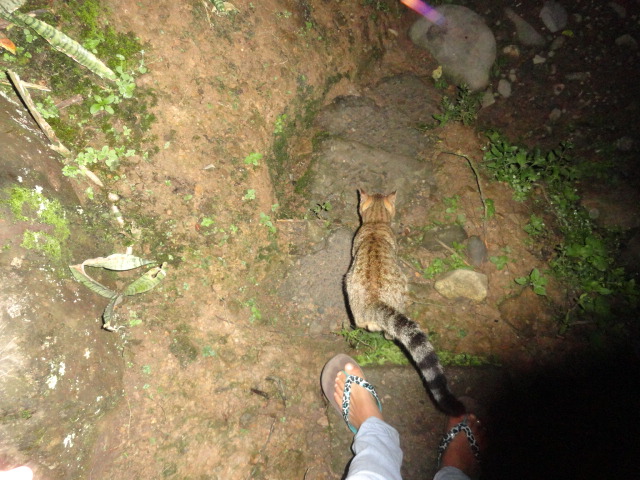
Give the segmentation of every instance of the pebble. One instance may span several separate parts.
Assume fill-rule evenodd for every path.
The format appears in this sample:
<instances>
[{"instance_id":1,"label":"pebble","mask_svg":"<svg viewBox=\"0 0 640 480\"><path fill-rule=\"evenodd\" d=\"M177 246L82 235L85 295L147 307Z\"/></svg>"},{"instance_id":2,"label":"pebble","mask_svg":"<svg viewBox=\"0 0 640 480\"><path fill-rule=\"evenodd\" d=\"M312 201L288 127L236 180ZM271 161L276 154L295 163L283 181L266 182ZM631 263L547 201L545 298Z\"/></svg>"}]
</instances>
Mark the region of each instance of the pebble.
<instances>
[{"instance_id":1,"label":"pebble","mask_svg":"<svg viewBox=\"0 0 640 480\"><path fill-rule=\"evenodd\" d=\"M536 54L533 59L533 61L534 65L541 64L546 62L546 58Z\"/></svg>"},{"instance_id":2,"label":"pebble","mask_svg":"<svg viewBox=\"0 0 640 480\"><path fill-rule=\"evenodd\" d=\"M513 58L518 58L520 55L520 50L517 45L507 45L502 50L504 54Z\"/></svg>"},{"instance_id":3,"label":"pebble","mask_svg":"<svg viewBox=\"0 0 640 480\"><path fill-rule=\"evenodd\" d=\"M550 46L550 51L554 51L562 47L566 41L566 37L562 36L557 36L552 42Z\"/></svg>"},{"instance_id":4,"label":"pebble","mask_svg":"<svg viewBox=\"0 0 640 480\"><path fill-rule=\"evenodd\" d=\"M638 49L638 42L629 34L625 34L616 38L615 42L618 46L630 48L634 50Z\"/></svg>"},{"instance_id":5,"label":"pebble","mask_svg":"<svg viewBox=\"0 0 640 480\"><path fill-rule=\"evenodd\" d=\"M616 14L622 19L626 18L626 11L625 7L616 2L610 2L609 1L608 6L613 9Z\"/></svg>"},{"instance_id":6,"label":"pebble","mask_svg":"<svg viewBox=\"0 0 640 480\"><path fill-rule=\"evenodd\" d=\"M440 279L434 283L434 288L438 293L446 298L454 299L457 298L467 298L479 302L483 301L486 297L488 292L488 281L487 276L481 273L463 269L459 269L447 273Z\"/></svg>"},{"instance_id":7,"label":"pebble","mask_svg":"<svg viewBox=\"0 0 640 480\"><path fill-rule=\"evenodd\" d=\"M505 8L505 15L514 23L519 41L524 45L529 46L543 46L546 42L545 38L540 34L527 22L518 15L510 8Z\"/></svg>"},{"instance_id":8,"label":"pebble","mask_svg":"<svg viewBox=\"0 0 640 480\"><path fill-rule=\"evenodd\" d=\"M487 249L485 244L480 237L475 235L470 237L467 242L467 255L471 263L475 266L480 266L486 261L487 257Z\"/></svg>"},{"instance_id":9,"label":"pebble","mask_svg":"<svg viewBox=\"0 0 640 480\"><path fill-rule=\"evenodd\" d=\"M554 33L564 28L567 23L567 12L563 6L557 2L553 1L546 1L541 10L539 16L549 31Z\"/></svg>"},{"instance_id":10,"label":"pebble","mask_svg":"<svg viewBox=\"0 0 640 480\"><path fill-rule=\"evenodd\" d=\"M481 102L482 108L486 108L494 104L495 102L495 98L492 90L488 89L483 94Z\"/></svg>"},{"instance_id":11,"label":"pebble","mask_svg":"<svg viewBox=\"0 0 640 480\"><path fill-rule=\"evenodd\" d=\"M509 98L511 95L511 84L508 80L504 79L500 79L498 85L497 89L499 94L504 98Z\"/></svg>"},{"instance_id":12,"label":"pebble","mask_svg":"<svg viewBox=\"0 0 640 480\"><path fill-rule=\"evenodd\" d=\"M554 108L549 115L549 120L553 122L557 121L562 115L562 110L558 108Z\"/></svg>"}]
</instances>

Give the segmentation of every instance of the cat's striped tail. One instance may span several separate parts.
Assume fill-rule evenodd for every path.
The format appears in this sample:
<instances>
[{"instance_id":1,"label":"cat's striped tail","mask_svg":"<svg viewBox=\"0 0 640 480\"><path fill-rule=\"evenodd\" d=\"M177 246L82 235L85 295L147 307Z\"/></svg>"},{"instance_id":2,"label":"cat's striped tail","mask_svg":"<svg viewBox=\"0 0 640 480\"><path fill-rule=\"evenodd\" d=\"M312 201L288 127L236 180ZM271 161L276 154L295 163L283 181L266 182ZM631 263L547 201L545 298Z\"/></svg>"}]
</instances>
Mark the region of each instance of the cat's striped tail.
<instances>
[{"instance_id":1,"label":"cat's striped tail","mask_svg":"<svg viewBox=\"0 0 640 480\"><path fill-rule=\"evenodd\" d=\"M392 307L384 303L378 303L375 308L384 316L385 332L404 346L411 356L417 367L420 371L432 396L438 408L448 415L453 416L458 416L465 413L465 407L449 389L444 371L436 353L427 336L416 323Z\"/></svg>"}]
</instances>

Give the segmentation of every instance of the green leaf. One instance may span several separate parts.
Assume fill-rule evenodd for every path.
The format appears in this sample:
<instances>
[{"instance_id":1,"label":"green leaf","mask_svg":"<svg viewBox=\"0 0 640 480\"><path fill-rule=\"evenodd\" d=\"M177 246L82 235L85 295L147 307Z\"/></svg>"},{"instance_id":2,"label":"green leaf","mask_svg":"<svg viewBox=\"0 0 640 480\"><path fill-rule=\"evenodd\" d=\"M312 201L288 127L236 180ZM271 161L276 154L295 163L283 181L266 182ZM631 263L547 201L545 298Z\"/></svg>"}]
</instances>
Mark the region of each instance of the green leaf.
<instances>
[{"instance_id":1,"label":"green leaf","mask_svg":"<svg viewBox=\"0 0 640 480\"><path fill-rule=\"evenodd\" d=\"M123 271L154 263L155 262L147 260L128 254L113 254L107 257L98 257L93 259L85 260L82 265L105 268L110 270Z\"/></svg>"},{"instance_id":2,"label":"green leaf","mask_svg":"<svg viewBox=\"0 0 640 480\"><path fill-rule=\"evenodd\" d=\"M88 288L94 292L104 297L109 298L114 298L118 294L91 278L84 272L83 266L84 265L80 264L78 265L69 266L71 272L74 279Z\"/></svg>"},{"instance_id":3,"label":"green leaf","mask_svg":"<svg viewBox=\"0 0 640 480\"><path fill-rule=\"evenodd\" d=\"M26 3L26 0L2 0L0 3L0 17L4 17L8 21L12 21L8 18L5 16L10 16L12 12L16 10Z\"/></svg>"},{"instance_id":4,"label":"green leaf","mask_svg":"<svg viewBox=\"0 0 640 480\"><path fill-rule=\"evenodd\" d=\"M31 28L42 37L53 47L57 50L65 54L94 73L101 77L114 81L117 79L116 74L94 55L77 42L59 30L44 22L16 11L2 16L7 20L20 26Z\"/></svg>"},{"instance_id":5,"label":"green leaf","mask_svg":"<svg viewBox=\"0 0 640 480\"><path fill-rule=\"evenodd\" d=\"M129 296L135 295L146 292L157 286L166 276L166 263L163 263L161 266L152 268L139 278L126 287L122 295Z\"/></svg>"},{"instance_id":6,"label":"green leaf","mask_svg":"<svg viewBox=\"0 0 640 480\"><path fill-rule=\"evenodd\" d=\"M103 328L109 331L115 331L116 329L111 326L111 321L113 317L114 311L117 305L121 303L123 299L122 295L118 295L111 299L111 300L105 309L102 316L103 320Z\"/></svg>"},{"instance_id":7,"label":"green leaf","mask_svg":"<svg viewBox=\"0 0 640 480\"><path fill-rule=\"evenodd\" d=\"M546 291L545 287L541 286L537 285L539 286L534 286L533 289L534 293L538 294L536 295L546 296Z\"/></svg>"}]
</instances>

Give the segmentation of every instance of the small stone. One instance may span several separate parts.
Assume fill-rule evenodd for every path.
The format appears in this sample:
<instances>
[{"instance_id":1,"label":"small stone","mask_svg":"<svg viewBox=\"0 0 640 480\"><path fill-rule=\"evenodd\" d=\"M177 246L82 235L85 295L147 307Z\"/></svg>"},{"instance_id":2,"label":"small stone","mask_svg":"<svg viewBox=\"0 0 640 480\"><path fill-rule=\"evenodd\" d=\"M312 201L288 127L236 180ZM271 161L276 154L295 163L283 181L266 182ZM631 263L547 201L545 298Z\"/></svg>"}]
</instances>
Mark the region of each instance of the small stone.
<instances>
[{"instance_id":1,"label":"small stone","mask_svg":"<svg viewBox=\"0 0 640 480\"><path fill-rule=\"evenodd\" d=\"M533 59L533 63L534 65L541 64L546 62L546 58L536 54Z\"/></svg>"},{"instance_id":2,"label":"small stone","mask_svg":"<svg viewBox=\"0 0 640 480\"><path fill-rule=\"evenodd\" d=\"M620 138L615 142L615 146L617 150L625 152L631 151L633 147L635 142L634 142L633 138L625 136Z\"/></svg>"},{"instance_id":3,"label":"small stone","mask_svg":"<svg viewBox=\"0 0 640 480\"><path fill-rule=\"evenodd\" d=\"M519 41L524 45L529 46L543 46L546 42L545 38L540 34L527 22L518 15L510 8L505 8L505 15L514 23Z\"/></svg>"},{"instance_id":4,"label":"small stone","mask_svg":"<svg viewBox=\"0 0 640 480\"><path fill-rule=\"evenodd\" d=\"M502 97L507 98L511 96L511 84L508 80L504 79L500 79L497 88L498 92Z\"/></svg>"},{"instance_id":5,"label":"small stone","mask_svg":"<svg viewBox=\"0 0 640 480\"><path fill-rule=\"evenodd\" d=\"M486 108L494 104L495 103L495 99L493 91L491 89L487 89L483 94L481 102L482 108Z\"/></svg>"},{"instance_id":6,"label":"small stone","mask_svg":"<svg viewBox=\"0 0 640 480\"><path fill-rule=\"evenodd\" d=\"M467 235L464 229L458 225L450 225L446 226L438 227L425 232L422 242L423 247L430 251L440 251L444 250L443 244L452 247L456 243L462 243L467 239Z\"/></svg>"},{"instance_id":7,"label":"small stone","mask_svg":"<svg viewBox=\"0 0 640 480\"><path fill-rule=\"evenodd\" d=\"M560 94L564 91L565 87L565 85L561 83L559 83L553 85L553 92L556 96Z\"/></svg>"},{"instance_id":8,"label":"small stone","mask_svg":"<svg viewBox=\"0 0 640 480\"><path fill-rule=\"evenodd\" d=\"M449 299L464 298L470 299L478 302L482 301L486 298L488 289L488 280L486 275L471 270L459 269L447 273L442 278L435 282L434 287L439 294Z\"/></svg>"},{"instance_id":9,"label":"small stone","mask_svg":"<svg viewBox=\"0 0 640 480\"><path fill-rule=\"evenodd\" d=\"M554 33L564 28L567 23L567 12L564 7L557 2L549 0L545 2L541 10L539 15L544 24L550 32Z\"/></svg>"},{"instance_id":10,"label":"small stone","mask_svg":"<svg viewBox=\"0 0 640 480\"><path fill-rule=\"evenodd\" d=\"M565 75L565 79L569 81L584 81L588 80L591 76L590 72L572 72L574 73L569 73Z\"/></svg>"},{"instance_id":11,"label":"small stone","mask_svg":"<svg viewBox=\"0 0 640 480\"><path fill-rule=\"evenodd\" d=\"M108 194L108 200L112 202L116 202L120 200L120 196L118 194L111 192L109 193Z\"/></svg>"},{"instance_id":12,"label":"small stone","mask_svg":"<svg viewBox=\"0 0 640 480\"><path fill-rule=\"evenodd\" d=\"M558 50L560 48L564 45L566 41L566 37L564 36L557 36L552 42L549 48L552 51Z\"/></svg>"},{"instance_id":13,"label":"small stone","mask_svg":"<svg viewBox=\"0 0 640 480\"><path fill-rule=\"evenodd\" d=\"M558 108L554 108L549 115L549 120L552 122L556 122L562 115L562 110L561 110Z\"/></svg>"},{"instance_id":14,"label":"small stone","mask_svg":"<svg viewBox=\"0 0 640 480\"><path fill-rule=\"evenodd\" d=\"M622 19L626 18L626 12L627 14L625 7L616 2L610 2L609 1L608 6L613 9L616 14Z\"/></svg>"},{"instance_id":15,"label":"small stone","mask_svg":"<svg viewBox=\"0 0 640 480\"><path fill-rule=\"evenodd\" d=\"M480 266L486 261L487 257L487 249L485 244L480 237L474 235L470 237L467 242L467 255L470 262L475 266Z\"/></svg>"},{"instance_id":16,"label":"small stone","mask_svg":"<svg viewBox=\"0 0 640 480\"><path fill-rule=\"evenodd\" d=\"M616 38L615 42L617 46L629 48L634 50L638 49L638 44L634 37L633 37L629 34L624 34L617 38Z\"/></svg>"},{"instance_id":17,"label":"small stone","mask_svg":"<svg viewBox=\"0 0 640 480\"><path fill-rule=\"evenodd\" d=\"M510 57L514 58L518 58L520 55L520 50L517 45L507 45L502 50L504 54Z\"/></svg>"}]
</instances>

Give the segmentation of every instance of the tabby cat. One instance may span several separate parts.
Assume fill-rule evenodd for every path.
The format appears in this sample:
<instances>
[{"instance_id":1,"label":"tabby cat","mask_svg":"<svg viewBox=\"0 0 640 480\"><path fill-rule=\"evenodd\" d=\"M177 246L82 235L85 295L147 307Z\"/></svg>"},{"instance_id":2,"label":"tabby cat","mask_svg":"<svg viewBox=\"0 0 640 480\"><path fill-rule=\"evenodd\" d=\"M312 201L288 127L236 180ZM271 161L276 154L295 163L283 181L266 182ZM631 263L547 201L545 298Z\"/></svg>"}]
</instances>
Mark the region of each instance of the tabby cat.
<instances>
[{"instance_id":1,"label":"tabby cat","mask_svg":"<svg viewBox=\"0 0 640 480\"><path fill-rule=\"evenodd\" d=\"M422 374L431 393L438 407L448 415L456 416L464 413L465 407L449 390L442 366L428 338L418 325L404 314L405 295L407 286L406 278L397 264L395 236L390 224L395 212L396 192L386 195L376 194L370 195L360 190L359 212L362 221L353 241L352 253L353 259L345 278L349 304L356 326L372 331L383 331L385 335L401 343L410 354Z\"/></svg>"}]
</instances>

